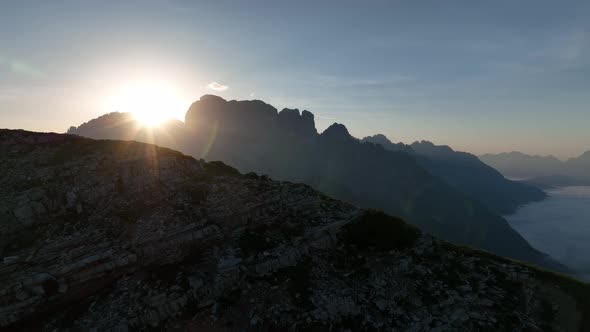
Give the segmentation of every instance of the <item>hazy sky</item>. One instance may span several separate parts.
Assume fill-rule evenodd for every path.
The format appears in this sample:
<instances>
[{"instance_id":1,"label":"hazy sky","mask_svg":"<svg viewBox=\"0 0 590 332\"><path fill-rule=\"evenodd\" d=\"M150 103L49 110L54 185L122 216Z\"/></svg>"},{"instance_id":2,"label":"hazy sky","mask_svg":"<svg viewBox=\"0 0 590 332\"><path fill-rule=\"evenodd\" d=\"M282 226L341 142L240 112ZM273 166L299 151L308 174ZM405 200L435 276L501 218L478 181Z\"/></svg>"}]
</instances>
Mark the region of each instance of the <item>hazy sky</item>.
<instances>
[{"instance_id":1,"label":"hazy sky","mask_svg":"<svg viewBox=\"0 0 590 332\"><path fill-rule=\"evenodd\" d=\"M115 109L109 102L122 88L138 81L153 81L174 91L179 101L162 112L181 118L191 102L205 93L215 93L227 99L263 99L278 108L291 107L309 110L315 114L318 129L322 130L333 122L344 123L355 137L382 132L395 141L409 142L425 139L475 153L519 150L524 152L569 157L590 149L590 1L207 1L160 0L156 1L45 1L8 0L0 2L0 127L63 132L69 127Z\"/></svg>"}]
</instances>

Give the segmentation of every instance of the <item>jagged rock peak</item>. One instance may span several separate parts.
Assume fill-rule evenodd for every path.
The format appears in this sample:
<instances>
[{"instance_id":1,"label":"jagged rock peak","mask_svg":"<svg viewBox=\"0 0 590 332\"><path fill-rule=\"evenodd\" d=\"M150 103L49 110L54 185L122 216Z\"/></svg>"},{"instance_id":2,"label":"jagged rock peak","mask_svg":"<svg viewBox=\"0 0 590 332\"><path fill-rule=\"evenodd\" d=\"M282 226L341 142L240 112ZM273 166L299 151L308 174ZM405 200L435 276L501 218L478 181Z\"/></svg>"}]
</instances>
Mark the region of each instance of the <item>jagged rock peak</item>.
<instances>
[{"instance_id":1,"label":"jagged rock peak","mask_svg":"<svg viewBox=\"0 0 590 332\"><path fill-rule=\"evenodd\" d=\"M411 147L415 150L420 153L423 152L429 152L434 150L438 150L440 152L454 152L454 150L450 147L446 145L436 145L433 143L429 141L425 140L420 140L422 141L416 141L411 144ZM417 151L420 150L422 151Z\"/></svg>"},{"instance_id":2,"label":"jagged rock peak","mask_svg":"<svg viewBox=\"0 0 590 332\"><path fill-rule=\"evenodd\" d=\"M88 121L84 123L77 127L71 126L67 131L68 134L74 134L83 135L89 132L106 128L112 128L113 126L117 126L124 125L132 121L134 121L134 117L132 113L124 112L112 112L100 116L97 118Z\"/></svg>"},{"instance_id":3,"label":"jagged rock peak","mask_svg":"<svg viewBox=\"0 0 590 332\"><path fill-rule=\"evenodd\" d=\"M403 143L394 143L390 140L383 134L374 134L376 135L364 137L361 141L376 144L382 145L385 149L392 151L399 151L409 153L415 153L411 146L407 145Z\"/></svg>"},{"instance_id":4,"label":"jagged rock peak","mask_svg":"<svg viewBox=\"0 0 590 332\"><path fill-rule=\"evenodd\" d=\"M202 96L201 96L199 100L194 102L191 106L188 111L195 108L208 106L215 105L223 106L233 110L252 110L254 109L270 111L273 113L277 113L276 108L269 104L261 100L232 100L228 101L223 98L216 95L207 94Z\"/></svg>"},{"instance_id":5,"label":"jagged rock peak","mask_svg":"<svg viewBox=\"0 0 590 332\"><path fill-rule=\"evenodd\" d=\"M293 109L285 108L279 112L279 117L293 117L293 118L297 117L297 118L301 116L300 113L299 109Z\"/></svg>"},{"instance_id":6,"label":"jagged rock peak","mask_svg":"<svg viewBox=\"0 0 590 332\"><path fill-rule=\"evenodd\" d=\"M227 102L225 99L219 96L210 94L206 94L202 96L201 96L199 100L199 101L204 102Z\"/></svg>"},{"instance_id":7,"label":"jagged rock peak","mask_svg":"<svg viewBox=\"0 0 590 332\"><path fill-rule=\"evenodd\" d=\"M260 100L254 100L238 101L234 100L228 101L216 95L204 95L190 106L185 117L185 122L188 127L193 128L205 126L213 126L217 124L227 129L240 128L247 130L249 126L267 126L277 114L276 108Z\"/></svg>"},{"instance_id":8,"label":"jagged rock peak","mask_svg":"<svg viewBox=\"0 0 590 332\"><path fill-rule=\"evenodd\" d=\"M283 130L293 131L305 135L310 135L317 134L315 127L315 123L313 114L305 110L300 113L299 109L293 109L285 108L278 113L278 114L281 125Z\"/></svg>"},{"instance_id":9,"label":"jagged rock peak","mask_svg":"<svg viewBox=\"0 0 590 332\"><path fill-rule=\"evenodd\" d=\"M392 144L394 143L385 136L386 135L380 134L376 134L372 136L367 136L363 138L363 141L368 141L374 143L382 144L383 145L388 144Z\"/></svg>"},{"instance_id":10,"label":"jagged rock peak","mask_svg":"<svg viewBox=\"0 0 590 332\"><path fill-rule=\"evenodd\" d=\"M347 129L343 124L338 123L334 123L326 129L322 134L322 136L323 136L342 139L343 138L350 138L352 137L349 133Z\"/></svg>"},{"instance_id":11,"label":"jagged rock peak","mask_svg":"<svg viewBox=\"0 0 590 332\"><path fill-rule=\"evenodd\" d=\"M297 109L286 108L278 112L276 108L260 100L227 101L220 97L213 95L205 95L192 104L187 112L185 124L192 129L199 128L196 132L203 132L203 129L216 127L220 131L230 131L234 134L251 137L258 136L262 133L266 135L273 135L279 132L301 136L312 136L317 135L313 114L307 111L301 112Z\"/></svg>"},{"instance_id":12,"label":"jagged rock peak","mask_svg":"<svg viewBox=\"0 0 590 332\"><path fill-rule=\"evenodd\" d=\"M306 110L303 110L301 114L302 117L307 119L310 118L313 122L314 118L314 117L313 113L310 112Z\"/></svg>"}]
</instances>

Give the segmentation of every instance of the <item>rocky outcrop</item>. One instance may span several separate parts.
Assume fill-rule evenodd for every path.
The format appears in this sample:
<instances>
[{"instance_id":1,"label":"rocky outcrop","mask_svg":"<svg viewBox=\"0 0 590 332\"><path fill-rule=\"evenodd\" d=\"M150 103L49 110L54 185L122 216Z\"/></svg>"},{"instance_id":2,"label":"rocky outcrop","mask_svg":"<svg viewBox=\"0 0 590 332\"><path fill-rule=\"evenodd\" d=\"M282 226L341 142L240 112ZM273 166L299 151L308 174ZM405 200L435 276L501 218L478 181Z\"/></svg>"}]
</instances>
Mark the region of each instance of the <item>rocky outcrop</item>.
<instances>
[{"instance_id":1,"label":"rocky outcrop","mask_svg":"<svg viewBox=\"0 0 590 332\"><path fill-rule=\"evenodd\" d=\"M490 330L535 331L585 329L589 316L583 304L589 293L589 286L471 249L456 247L424 234L398 220L328 198L305 185L276 181L252 173L244 175L221 163L206 163L164 148L134 142L96 141L75 136L0 130L0 201L2 205L0 260L0 328L7 329L116 331L176 328L192 330L307 330L311 329L436 331L459 330ZM391 242L380 235L377 243L374 235L391 233ZM359 233L350 230L371 227L372 231Z\"/></svg>"}]
</instances>

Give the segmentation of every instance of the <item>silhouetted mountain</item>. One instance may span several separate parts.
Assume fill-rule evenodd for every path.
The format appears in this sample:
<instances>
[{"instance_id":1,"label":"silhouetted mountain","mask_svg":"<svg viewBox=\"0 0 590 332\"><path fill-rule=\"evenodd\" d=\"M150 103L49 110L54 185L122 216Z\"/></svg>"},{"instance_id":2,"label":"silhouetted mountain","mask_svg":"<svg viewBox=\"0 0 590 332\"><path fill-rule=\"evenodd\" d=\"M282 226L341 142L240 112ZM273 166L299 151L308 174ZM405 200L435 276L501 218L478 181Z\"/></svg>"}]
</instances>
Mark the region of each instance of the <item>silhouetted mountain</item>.
<instances>
[{"instance_id":1,"label":"silhouetted mountain","mask_svg":"<svg viewBox=\"0 0 590 332\"><path fill-rule=\"evenodd\" d=\"M450 244L423 233L401 220L373 210L363 210L320 193L306 185L276 181L252 173L244 175L222 162L205 162L162 147L130 141L97 141L72 135L36 133L13 130L0 130L0 263L0 329L8 331L376 331L583 331L590 322L590 285L492 254ZM374 145L354 142L346 150L387 159L400 157ZM334 126L327 140L347 139L342 126ZM411 162L406 153L401 159Z\"/></svg>"},{"instance_id":2,"label":"silhouetted mountain","mask_svg":"<svg viewBox=\"0 0 590 332\"><path fill-rule=\"evenodd\" d=\"M545 198L546 194L541 190L532 186L508 180L497 171L479 160L476 156L468 153L455 151L447 146L439 146L427 141L415 142L410 146L401 143L393 144L383 135L377 135L370 137L365 137L363 141L382 144L386 149L394 151L408 151L415 154L418 164L434 175L443 179L448 183L479 200L493 211L499 214L511 214L520 206L527 203Z\"/></svg>"},{"instance_id":3,"label":"silhouetted mountain","mask_svg":"<svg viewBox=\"0 0 590 332\"><path fill-rule=\"evenodd\" d=\"M581 185L590 182L590 150L577 157L562 161L552 156L532 156L517 152L494 154L487 154L480 157L484 162L502 172L505 176L527 180L532 183L537 182L551 183L552 186L565 186L574 184Z\"/></svg>"},{"instance_id":4,"label":"silhouetted mountain","mask_svg":"<svg viewBox=\"0 0 590 332\"><path fill-rule=\"evenodd\" d=\"M520 179L557 174L562 166L562 162L554 156L547 156L529 155L518 152L508 152L510 153L490 154L485 154L480 157L482 161L499 171L507 177Z\"/></svg>"},{"instance_id":5,"label":"silhouetted mountain","mask_svg":"<svg viewBox=\"0 0 590 332\"><path fill-rule=\"evenodd\" d=\"M386 149L392 151L412 153L413 154L415 152L412 147L403 143L394 143L389 140L385 135L381 134L374 134L376 135L364 137L362 140L364 142L368 142L382 145Z\"/></svg>"},{"instance_id":6,"label":"silhouetted mountain","mask_svg":"<svg viewBox=\"0 0 590 332\"><path fill-rule=\"evenodd\" d=\"M157 126L152 127L144 126L130 113L124 113L114 112L99 117L83 124L77 127L72 126L68 129L67 133L98 139L134 140L144 142L152 143L156 142L160 145L175 149L179 149L187 144L182 140L188 135L184 132L186 128L183 122L175 119L171 119L164 122Z\"/></svg>"},{"instance_id":7,"label":"silhouetted mountain","mask_svg":"<svg viewBox=\"0 0 590 332\"><path fill-rule=\"evenodd\" d=\"M581 155L575 158L571 158L567 160L564 164L565 164L565 175L568 175L572 177L577 177L586 180L590 180L590 151L586 151Z\"/></svg>"},{"instance_id":8,"label":"silhouetted mountain","mask_svg":"<svg viewBox=\"0 0 590 332\"><path fill-rule=\"evenodd\" d=\"M425 230L456 243L466 244L485 249L503 255L555 268L562 268L548 257L532 248L503 218L494 214L481 203L420 167L414 157L407 153L389 151L376 144L364 143L350 135L346 127L336 123L319 135L312 126L314 115L305 111L301 114L296 110L286 109L278 113L274 107L261 101L226 101L219 97L207 95L192 104L186 115L186 129L178 132L188 136L176 140L188 143L180 148L185 153L210 160L222 160L237 167L241 171L268 174L277 179L306 183L325 193L362 207L378 208L408 220Z\"/></svg>"}]
</instances>

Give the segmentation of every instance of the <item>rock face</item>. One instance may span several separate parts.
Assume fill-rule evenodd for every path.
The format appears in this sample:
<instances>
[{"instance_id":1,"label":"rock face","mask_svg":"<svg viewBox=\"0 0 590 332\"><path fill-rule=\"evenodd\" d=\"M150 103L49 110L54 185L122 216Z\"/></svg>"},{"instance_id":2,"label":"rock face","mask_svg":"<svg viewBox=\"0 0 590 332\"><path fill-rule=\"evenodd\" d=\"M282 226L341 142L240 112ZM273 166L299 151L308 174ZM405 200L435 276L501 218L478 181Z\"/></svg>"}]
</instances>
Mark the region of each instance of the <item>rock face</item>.
<instances>
[{"instance_id":1,"label":"rock face","mask_svg":"<svg viewBox=\"0 0 590 332\"><path fill-rule=\"evenodd\" d=\"M364 143L350 135L343 124L334 124L319 135L314 128L311 113L287 109L280 112L270 105L258 100L248 101L228 101L216 96L206 95L191 105L187 113L184 130L167 131L174 140L173 148L180 145L180 151L195 157L210 160L221 160L244 172L255 172L269 175L276 179L306 183L314 188L334 197L364 208L377 208L405 219L432 234L453 242L473 246L561 271L567 271L564 267L530 246L506 221L477 199L425 169L414 155L389 151L375 144ZM109 136L106 127L102 138L118 138L121 136ZM165 141L155 140L156 144L167 146Z\"/></svg>"},{"instance_id":2,"label":"rock face","mask_svg":"<svg viewBox=\"0 0 590 332\"><path fill-rule=\"evenodd\" d=\"M543 331L583 331L588 325L589 286L488 254L443 243L396 219L377 212L362 210L329 198L305 185L274 181L252 173L243 175L221 162L205 163L171 150L137 142L95 141L76 136L0 130L0 257L0 327L9 330L119 330L174 329L236 331L333 329L338 330L397 330L420 331L478 330Z\"/></svg>"}]
</instances>

